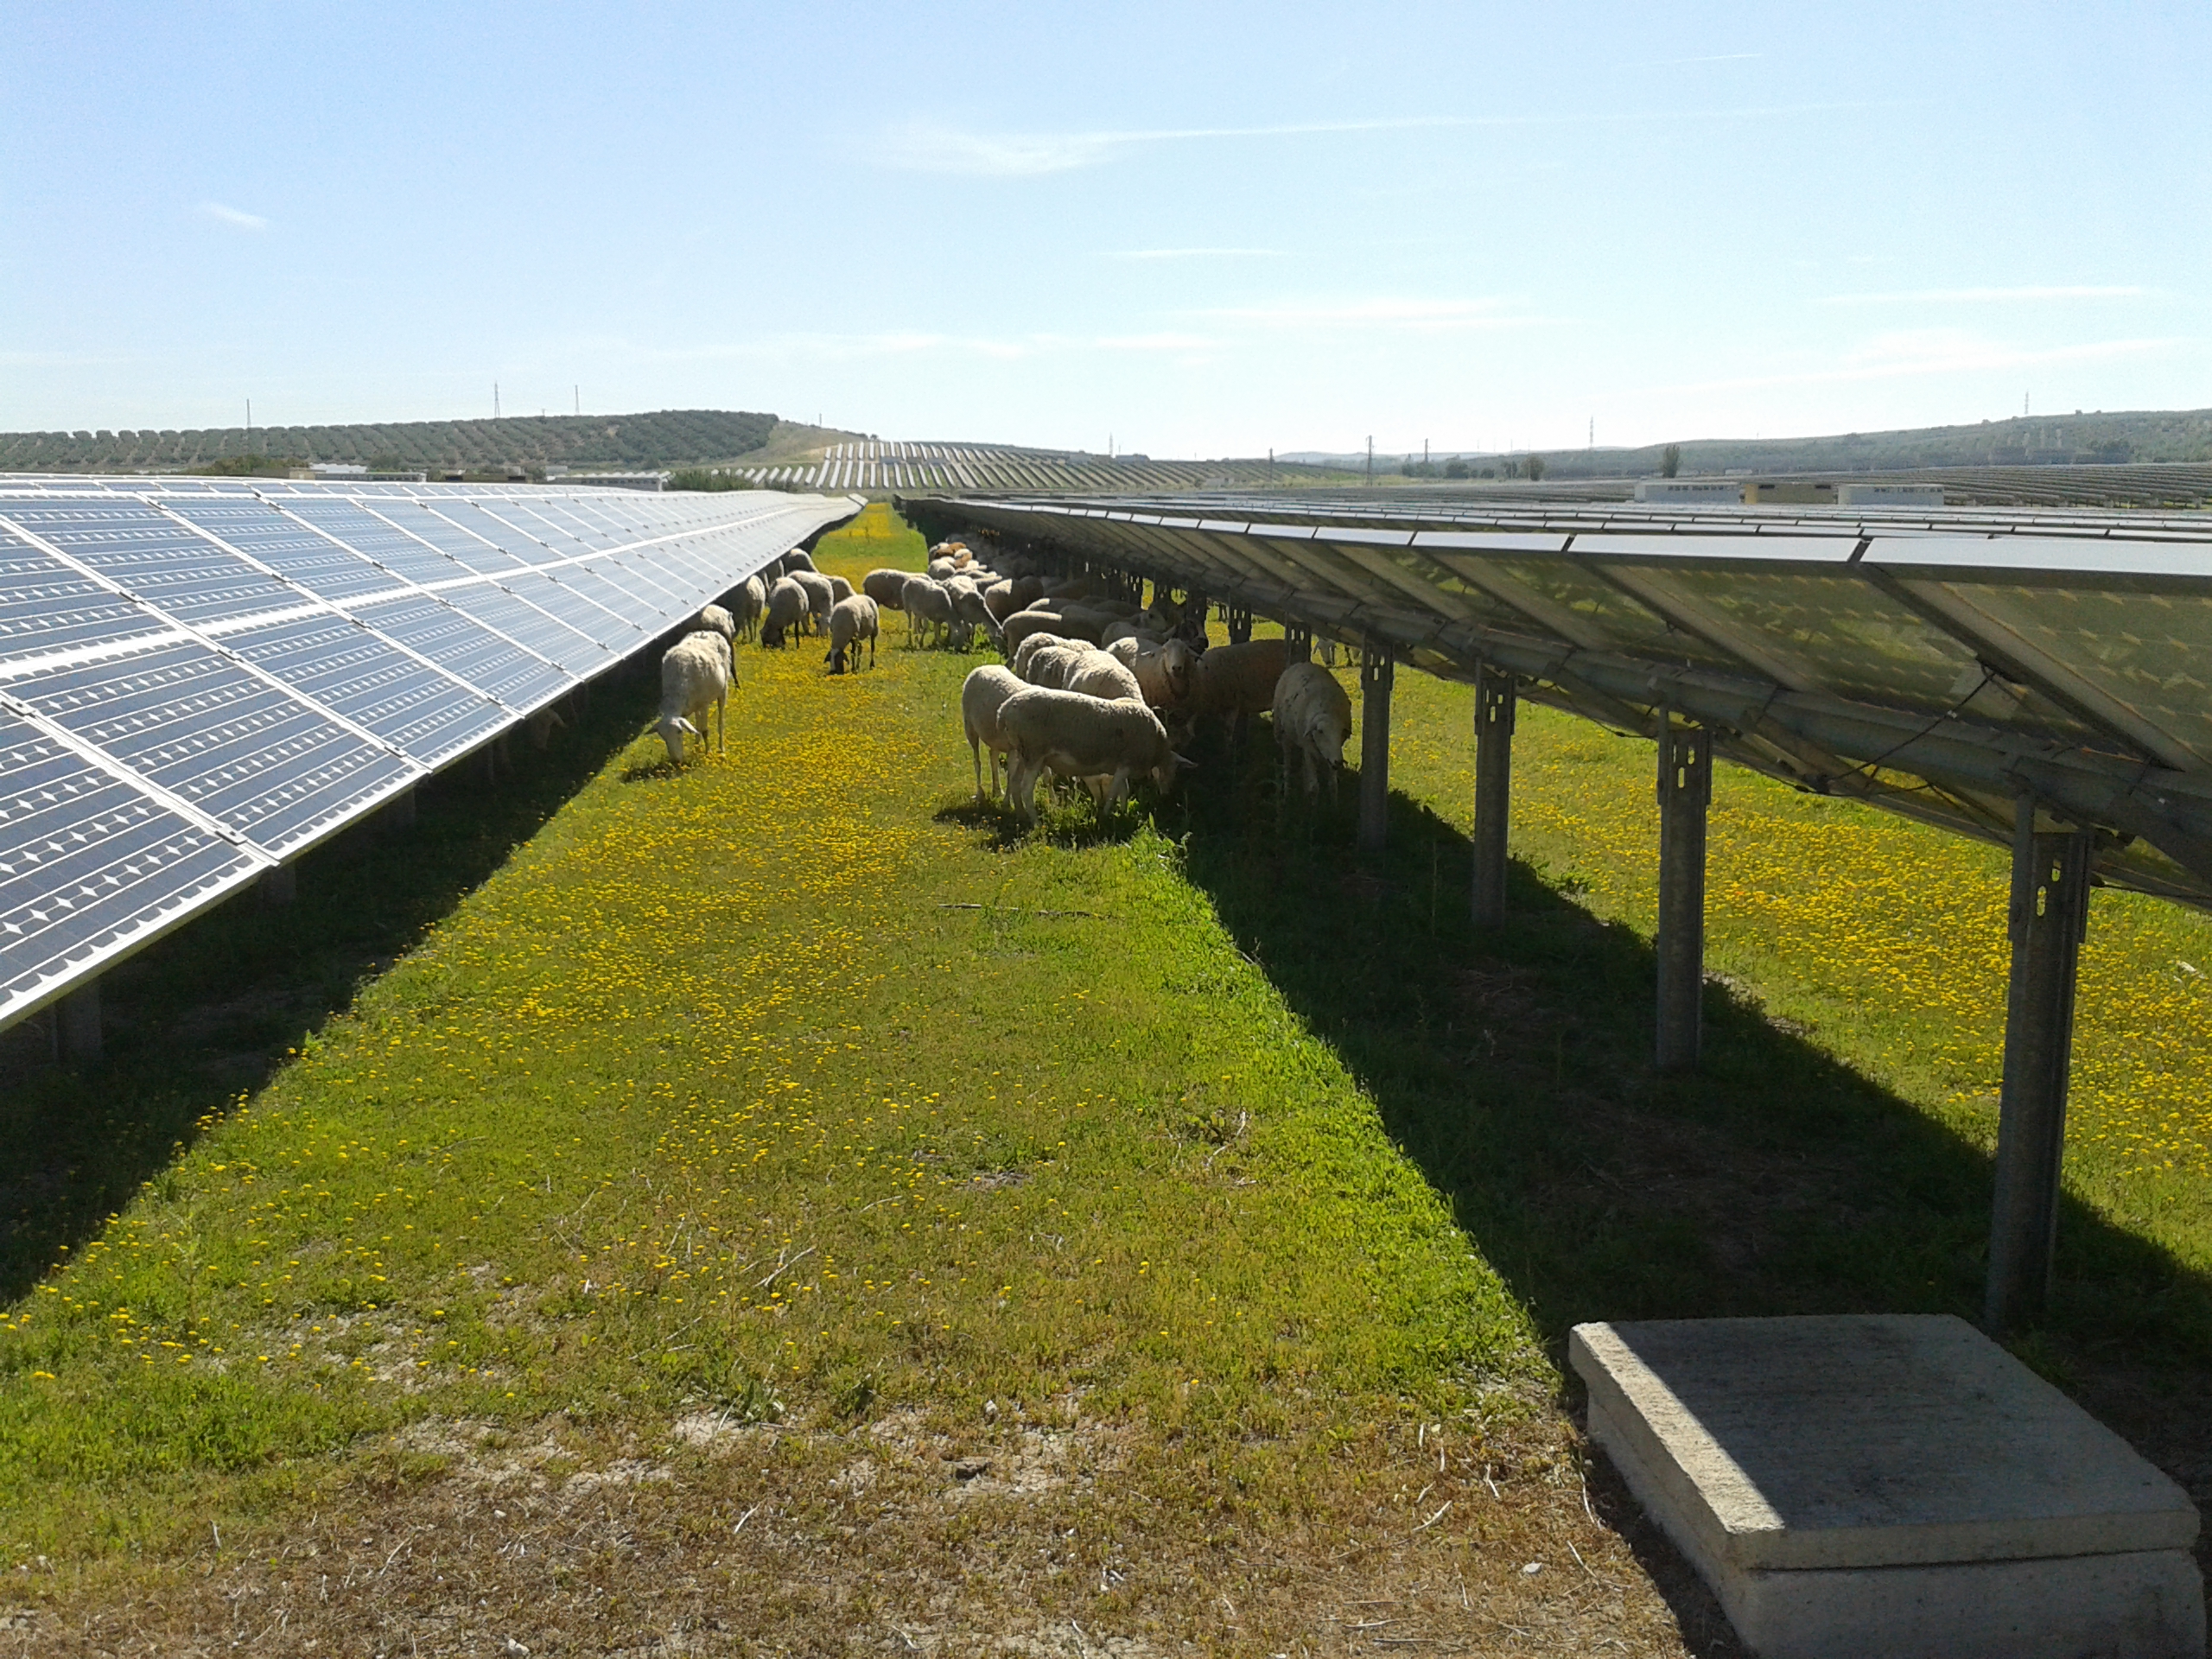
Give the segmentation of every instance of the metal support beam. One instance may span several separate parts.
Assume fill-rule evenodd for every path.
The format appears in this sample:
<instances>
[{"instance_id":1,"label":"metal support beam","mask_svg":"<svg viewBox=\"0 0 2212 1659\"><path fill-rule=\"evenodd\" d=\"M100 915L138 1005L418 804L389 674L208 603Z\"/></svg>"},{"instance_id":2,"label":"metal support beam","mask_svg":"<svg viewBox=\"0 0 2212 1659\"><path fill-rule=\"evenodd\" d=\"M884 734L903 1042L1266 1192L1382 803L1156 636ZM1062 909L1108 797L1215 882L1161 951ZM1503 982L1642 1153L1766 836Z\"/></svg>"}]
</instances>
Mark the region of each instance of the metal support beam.
<instances>
[{"instance_id":1,"label":"metal support beam","mask_svg":"<svg viewBox=\"0 0 2212 1659\"><path fill-rule=\"evenodd\" d=\"M1660 808L1660 859L1657 937L1657 1068L1663 1073L1694 1070L1700 1052L1707 814L1712 786L1712 738L1703 728L1674 724L1671 720L1663 722L1658 736L1658 798Z\"/></svg>"},{"instance_id":2,"label":"metal support beam","mask_svg":"<svg viewBox=\"0 0 2212 1659\"><path fill-rule=\"evenodd\" d=\"M92 1064L102 1058L103 1028L99 980L93 979L60 999L54 1006L54 1058L62 1064Z\"/></svg>"},{"instance_id":3,"label":"metal support beam","mask_svg":"<svg viewBox=\"0 0 2212 1659\"><path fill-rule=\"evenodd\" d=\"M2011 962L1997 1160L1984 1321L1993 1332L2004 1332L2040 1311L2047 1295L2056 1234L2078 955L2086 930L2094 836L2089 832L2037 832L2033 798L2022 798L2016 830L2009 919Z\"/></svg>"},{"instance_id":4,"label":"metal support beam","mask_svg":"<svg viewBox=\"0 0 2212 1659\"><path fill-rule=\"evenodd\" d=\"M1370 645L1363 654L1360 673L1362 693L1362 746L1360 761L1360 805L1357 845L1362 855L1380 855L1387 843L1390 700L1394 677L1394 660L1387 646Z\"/></svg>"},{"instance_id":5,"label":"metal support beam","mask_svg":"<svg viewBox=\"0 0 2212 1659\"><path fill-rule=\"evenodd\" d=\"M1476 755L1471 920L1476 927L1495 928L1505 920L1512 737L1517 705L1517 692L1513 677L1486 667L1478 671L1474 710Z\"/></svg>"}]
</instances>

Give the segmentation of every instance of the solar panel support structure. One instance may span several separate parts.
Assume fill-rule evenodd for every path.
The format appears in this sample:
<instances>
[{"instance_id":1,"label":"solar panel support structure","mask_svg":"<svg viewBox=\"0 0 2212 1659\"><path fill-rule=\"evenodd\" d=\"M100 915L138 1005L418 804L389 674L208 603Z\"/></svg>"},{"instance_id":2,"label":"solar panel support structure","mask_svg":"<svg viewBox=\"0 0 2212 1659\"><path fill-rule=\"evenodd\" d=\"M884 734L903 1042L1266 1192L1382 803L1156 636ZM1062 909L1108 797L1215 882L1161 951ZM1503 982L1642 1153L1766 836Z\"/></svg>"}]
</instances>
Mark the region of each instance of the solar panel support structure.
<instances>
[{"instance_id":1,"label":"solar panel support structure","mask_svg":"<svg viewBox=\"0 0 2212 1659\"><path fill-rule=\"evenodd\" d=\"M62 1064L92 1064L100 1059L103 1047L103 1022L99 981L96 977L59 999L54 1006L54 1046L55 1058Z\"/></svg>"},{"instance_id":2,"label":"solar panel support structure","mask_svg":"<svg viewBox=\"0 0 2212 1659\"><path fill-rule=\"evenodd\" d=\"M2047 1296L2055 1246L2079 952L2087 928L2094 832L2037 830L2033 798L2023 798L2018 805L2008 918L2011 960L1985 1321L1991 1332L2006 1332L2041 1311Z\"/></svg>"},{"instance_id":3,"label":"solar panel support structure","mask_svg":"<svg viewBox=\"0 0 2212 1659\"><path fill-rule=\"evenodd\" d=\"M1660 808L1659 889L1656 938L1656 1068L1662 1073L1687 1072L1697 1067L1701 1043L1707 814L1712 793L1712 738L1708 729L1662 718L1658 731L1657 793Z\"/></svg>"},{"instance_id":4,"label":"solar panel support structure","mask_svg":"<svg viewBox=\"0 0 2212 1659\"><path fill-rule=\"evenodd\" d=\"M1390 708L1395 663L1388 646L1370 643L1363 652L1360 676L1362 692L1362 737L1357 846L1362 855L1380 856L1387 844Z\"/></svg>"},{"instance_id":5,"label":"solar panel support structure","mask_svg":"<svg viewBox=\"0 0 2212 1659\"><path fill-rule=\"evenodd\" d=\"M1497 928L1505 920L1510 790L1511 745L1517 706L1517 691L1512 676L1485 666L1477 675L1473 715L1476 752L1471 918L1476 928Z\"/></svg>"}]
</instances>

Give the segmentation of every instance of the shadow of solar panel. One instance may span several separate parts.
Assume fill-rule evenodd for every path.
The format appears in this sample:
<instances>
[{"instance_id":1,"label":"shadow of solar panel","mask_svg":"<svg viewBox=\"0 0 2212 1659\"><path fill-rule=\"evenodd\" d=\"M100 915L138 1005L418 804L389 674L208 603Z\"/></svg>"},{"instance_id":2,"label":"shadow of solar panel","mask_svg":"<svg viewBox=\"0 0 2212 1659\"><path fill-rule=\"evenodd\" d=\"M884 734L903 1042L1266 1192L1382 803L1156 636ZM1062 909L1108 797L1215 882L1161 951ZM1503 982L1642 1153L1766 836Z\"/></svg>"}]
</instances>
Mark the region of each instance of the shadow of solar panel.
<instances>
[{"instance_id":1,"label":"shadow of solar panel","mask_svg":"<svg viewBox=\"0 0 2212 1659\"><path fill-rule=\"evenodd\" d=\"M101 771L26 721L0 710L0 1021L48 990L253 877L259 868L242 849L188 821L130 785Z\"/></svg>"},{"instance_id":2,"label":"shadow of solar panel","mask_svg":"<svg viewBox=\"0 0 2212 1659\"><path fill-rule=\"evenodd\" d=\"M518 596L618 653L637 645L639 630L622 617L596 604L566 580L569 572L563 571L558 576L524 575L506 583Z\"/></svg>"},{"instance_id":3,"label":"shadow of solar panel","mask_svg":"<svg viewBox=\"0 0 2212 1659\"><path fill-rule=\"evenodd\" d=\"M279 855L298 848L413 775L404 761L234 663L192 641L140 650L97 663L17 677L7 688L24 702L100 748L111 758Z\"/></svg>"},{"instance_id":4,"label":"shadow of solar panel","mask_svg":"<svg viewBox=\"0 0 2212 1659\"><path fill-rule=\"evenodd\" d=\"M252 499L184 499L169 503L170 510L321 599L337 601L391 588L396 584L391 575L267 502Z\"/></svg>"},{"instance_id":5,"label":"shadow of solar panel","mask_svg":"<svg viewBox=\"0 0 2212 1659\"><path fill-rule=\"evenodd\" d=\"M364 621L517 711L524 711L564 692L574 682L569 676L491 632L459 610L425 595L411 595L365 609Z\"/></svg>"},{"instance_id":6,"label":"shadow of solar panel","mask_svg":"<svg viewBox=\"0 0 2212 1659\"><path fill-rule=\"evenodd\" d=\"M294 605L302 598L296 591L213 543L170 515L134 502L85 503L9 508L8 519L149 603L187 622L205 622Z\"/></svg>"},{"instance_id":7,"label":"shadow of solar panel","mask_svg":"<svg viewBox=\"0 0 2212 1659\"><path fill-rule=\"evenodd\" d=\"M526 568L525 563L496 544L490 543L458 525L449 517L418 501L388 501L377 504L375 512L406 532L430 544L470 570L486 575L505 575Z\"/></svg>"},{"instance_id":8,"label":"shadow of solar panel","mask_svg":"<svg viewBox=\"0 0 2212 1659\"><path fill-rule=\"evenodd\" d=\"M169 625L130 601L104 588L48 555L0 529L0 660L168 632Z\"/></svg>"},{"instance_id":9,"label":"shadow of solar panel","mask_svg":"<svg viewBox=\"0 0 2212 1659\"><path fill-rule=\"evenodd\" d=\"M257 665L394 746L428 768L474 746L509 719L500 706L399 649L381 636L342 616L318 616L249 630L226 638L225 644Z\"/></svg>"},{"instance_id":10,"label":"shadow of solar panel","mask_svg":"<svg viewBox=\"0 0 2212 1659\"><path fill-rule=\"evenodd\" d=\"M573 673L593 673L607 661L607 652L594 640L501 588L486 583L447 590L443 596L458 609Z\"/></svg>"},{"instance_id":11,"label":"shadow of solar panel","mask_svg":"<svg viewBox=\"0 0 2212 1659\"><path fill-rule=\"evenodd\" d=\"M406 534L351 501L303 497L287 501L286 511L331 535L353 550L405 580L419 583L440 582L471 574L463 565Z\"/></svg>"}]
</instances>

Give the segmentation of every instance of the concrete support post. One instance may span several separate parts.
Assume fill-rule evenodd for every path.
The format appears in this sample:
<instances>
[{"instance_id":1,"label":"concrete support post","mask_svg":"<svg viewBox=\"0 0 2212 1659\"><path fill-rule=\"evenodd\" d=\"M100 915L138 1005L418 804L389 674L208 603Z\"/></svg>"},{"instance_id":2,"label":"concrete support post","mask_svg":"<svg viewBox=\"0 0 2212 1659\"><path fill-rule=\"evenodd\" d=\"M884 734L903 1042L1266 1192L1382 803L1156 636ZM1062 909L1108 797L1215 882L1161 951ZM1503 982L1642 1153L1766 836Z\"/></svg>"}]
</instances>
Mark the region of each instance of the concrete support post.
<instances>
[{"instance_id":1,"label":"concrete support post","mask_svg":"<svg viewBox=\"0 0 2212 1659\"><path fill-rule=\"evenodd\" d=\"M2011 960L1998 1146L1984 1319L1992 1332L2004 1332L2039 1312L2046 1299L2056 1236L2078 956L2086 929L2094 839L2088 832L2039 833L2035 830L2033 800L2021 800L2016 830L2009 919Z\"/></svg>"},{"instance_id":2,"label":"concrete support post","mask_svg":"<svg viewBox=\"0 0 2212 1659\"><path fill-rule=\"evenodd\" d=\"M1388 649L1370 645L1364 651L1360 672L1362 693L1362 746L1360 758L1360 798L1357 847L1362 855L1380 855L1387 844L1390 702L1394 675L1394 660Z\"/></svg>"},{"instance_id":3,"label":"concrete support post","mask_svg":"<svg viewBox=\"0 0 2212 1659\"><path fill-rule=\"evenodd\" d=\"M283 863L264 871L257 884L263 906L270 908L289 906L296 901L297 888L297 868L296 863Z\"/></svg>"},{"instance_id":4,"label":"concrete support post","mask_svg":"<svg viewBox=\"0 0 2212 1659\"><path fill-rule=\"evenodd\" d=\"M1286 664L1310 661L1312 654L1312 635L1310 630L1294 624L1287 624L1285 627L1286 655Z\"/></svg>"},{"instance_id":5,"label":"concrete support post","mask_svg":"<svg viewBox=\"0 0 2212 1659\"><path fill-rule=\"evenodd\" d=\"M1224 619L1230 643L1241 645L1249 642L1251 637L1254 619L1251 611L1241 607L1230 607L1224 609Z\"/></svg>"},{"instance_id":6,"label":"concrete support post","mask_svg":"<svg viewBox=\"0 0 2212 1659\"><path fill-rule=\"evenodd\" d=\"M1518 698L1513 677L1485 667L1478 674L1474 712L1476 753L1476 791L1472 843L1471 922L1478 928L1496 928L1505 920L1510 789L1511 743Z\"/></svg>"},{"instance_id":7,"label":"concrete support post","mask_svg":"<svg viewBox=\"0 0 2212 1659\"><path fill-rule=\"evenodd\" d=\"M1711 734L1701 728L1675 725L1671 719L1662 721L1658 743L1658 797L1661 811L1659 893L1656 946L1657 984L1656 1066L1663 1073L1694 1070L1700 1050L1707 811L1712 796Z\"/></svg>"},{"instance_id":8,"label":"concrete support post","mask_svg":"<svg viewBox=\"0 0 2212 1659\"><path fill-rule=\"evenodd\" d=\"M103 1045L103 1027L99 982L96 978L61 998L54 1007L54 1058L63 1064L91 1064L100 1059Z\"/></svg>"}]
</instances>

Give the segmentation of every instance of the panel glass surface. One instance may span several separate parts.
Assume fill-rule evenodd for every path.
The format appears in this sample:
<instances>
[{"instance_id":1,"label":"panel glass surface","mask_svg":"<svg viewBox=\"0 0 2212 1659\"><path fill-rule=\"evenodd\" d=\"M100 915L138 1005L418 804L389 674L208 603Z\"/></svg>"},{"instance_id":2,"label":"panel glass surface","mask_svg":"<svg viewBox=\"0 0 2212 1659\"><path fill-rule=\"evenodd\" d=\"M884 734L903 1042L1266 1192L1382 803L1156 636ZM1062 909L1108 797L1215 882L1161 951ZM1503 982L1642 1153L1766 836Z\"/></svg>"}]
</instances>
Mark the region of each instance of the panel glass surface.
<instances>
[{"instance_id":1,"label":"panel glass surface","mask_svg":"<svg viewBox=\"0 0 2212 1659\"><path fill-rule=\"evenodd\" d=\"M658 598L647 598L629 579L630 573L618 568L611 574L589 565L563 567L558 580L629 621L636 630L649 634L658 633L665 613Z\"/></svg>"},{"instance_id":2,"label":"panel glass surface","mask_svg":"<svg viewBox=\"0 0 2212 1659\"><path fill-rule=\"evenodd\" d=\"M7 687L14 695L130 768L238 831L270 853L282 855L359 808L363 799L412 775L401 760L336 724L319 711L194 642L144 649L93 664L16 678Z\"/></svg>"},{"instance_id":3,"label":"panel glass surface","mask_svg":"<svg viewBox=\"0 0 2212 1659\"><path fill-rule=\"evenodd\" d=\"M405 580L419 583L442 582L470 574L463 566L377 518L365 509L349 501L303 498L287 503L287 510Z\"/></svg>"},{"instance_id":4,"label":"panel glass surface","mask_svg":"<svg viewBox=\"0 0 2212 1659\"><path fill-rule=\"evenodd\" d=\"M487 506L467 500L440 500L432 505L439 515L502 549L519 564L536 567L563 556ZM495 505L503 509L509 504L502 500Z\"/></svg>"},{"instance_id":5,"label":"panel glass surface","mask_svg":"<svg viewBox=\"0 0 2212 1659\"><path fill-rule=\"evenodd\" d=\"M594 640L498 587L482 584L448 590L444 596L457 608L531 651L573 671L594 671L605 662L606 653Z\"/></svg>"},{"instance_id":6,"label":"panel glass surface","mask_svg":"<svg viewBox=\"0 0 2212 1659\"><path fill-rule=\"evenodd\" d=\"M561 499L527 503L527 511L560 532L575 539L587 548L602 550L622 545L635 538L619 533L603 521L588 520L569 509L570 504Z\"/></svg>"},{"instance_id":7,"label":"panel glass surface","mask_svg":"<svg viewBox=\"0 0 2212 1659\"><path fill-rule=\"evenodd\" d=\"M188 821L129 784L93 766L27 721L0 709L0 1020L62 981L79 975L146 932L249 879L257 868L243 849Z\"/></svg>"},{"instance_id":8,"label":"panel glass surface","mask_svg":"<svg viewBox=\"0 0 2212 1659\"><path fill-rule=\"evenodd\" d=\"M472 571L499 576L525 568L522 563L500 548L468 533L441 513L415 500L378 502L374 508L376 514L429 544Z\"/></svg>"},{"instance_id":9,"label":"panel glass surface","mask_svg":"<svg viewBox=\"0 0 2212 1659\"><path fill-rule=\"evenodd\" d=\"M1741 672L1744 665L1734 658L1718 651L1694 634L1676 627L1592 572L1575 568L1569 558L1484 561L1567 610L1598 625L1624 648L1656 660Z\"/></svg>"},{"instance_id":10,"label":"panel glass surface","mask_svg":"<svg viewBox=\"0 0 2212 1659\"><path fill-rule=\"evenodd\" d=\"M89 502L10 507L8 518L159 610L188 622L201 623L297 604L302 595L164 513L137 502Z\"/></svg>"},{"instance_id":11,"label":"panel glass surface","mask_svg":"<svg viewBox=\"0 0 2212 1659\"><path fill-rule=\"evenodd\" d=\"M370 625L517 711L527 710L565 691L574 683L570 677L490 632L466 614L426 595L411 595L364 609L363 617Z\"/></svg>"},{"instance_id":12,"label":"panel glass surface","mask_svg":"<svg viewBox=\"0 0 2212 1659\"><path fill-rule=\"evenodd\" d=\"M609 556L594 562L589 568L597 570L605 579L633 592L660 617L671 620L688 608L696 608L689 592L671 578L645 565L634 556L620 557Z\"/></svg>"},{"instance_id":13,"label":"panel glass surface","mask_svg":"<svg viewBox=\"0 0 2212 1659\"><path fill-rule=\"evenodd\" d=\"M487 516L495 515L515 526L515 533L543 540L547 544L551 557L566 560L604 552L604 543L597 537L587 537L572 520L556 519L529 503L503 501L483 509Z\"/></svg>"},{"instance_id":14,"label":"panel glass surface","mask_svg":"<svg viewBox=\"0 0 2212 1659\"><path fill-rule=\"evenodd\" d=\"M149 612L0 529L0 660L153 635L169 630L169 625Z\"/></svg>"},{"instance_id":15,"label":"panel glass surface","mask_svg":"<svg viewBox=\"0 0 2212 1659\"><path fill-rule=\"evenodd\" d=\"M174 502L169 509L321 598L334 601L391 588L394 578L361 557L263 500L187 499Z\"/></svg>"},{"instance_id":16,"label":"panel glass surface","mask_svg":"<svg viewBox=\"0 0 2212 1659\"><path fill-rule=\"evenodd\" d=\"M571 583L546 575L524 575L512 579L507 584L525 602L553 615L574 630L619 652L636 644L638 630L623 619L594 602Z\"/></svg>"},{"instance_id":17,"label":"panel glass surface","mask_svg":"<svg viewBox=\"0 0 2212 1659\"><path fill-rule=\"evenodd\" d=\"M320 616L276 624L230 635L224 643L251 662L391 744L426 767L433 767L496 730L508 717L498 704L399 649L378 634L341 616Z\"/></svg>"}]
</instances>

